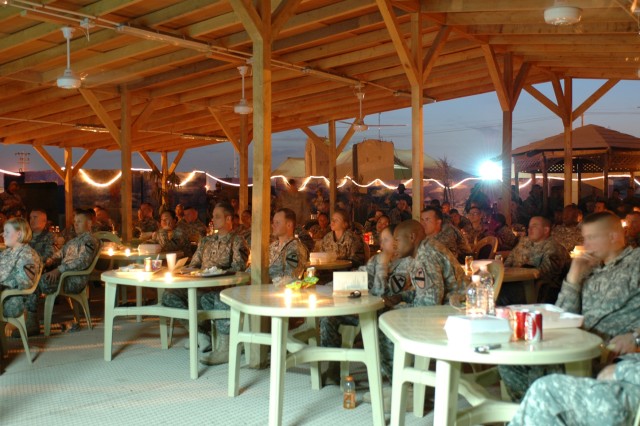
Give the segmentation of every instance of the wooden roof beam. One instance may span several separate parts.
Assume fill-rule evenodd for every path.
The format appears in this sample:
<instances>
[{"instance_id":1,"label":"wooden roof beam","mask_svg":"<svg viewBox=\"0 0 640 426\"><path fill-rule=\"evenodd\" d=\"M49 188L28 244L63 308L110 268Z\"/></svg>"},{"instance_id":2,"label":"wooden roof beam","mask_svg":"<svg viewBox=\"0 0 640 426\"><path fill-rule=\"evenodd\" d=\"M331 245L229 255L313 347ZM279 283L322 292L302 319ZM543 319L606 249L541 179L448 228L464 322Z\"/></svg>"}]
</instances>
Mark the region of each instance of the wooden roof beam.
<instances>
[{"instance_id":1,"label":"wooden roof beam","mask_svg":"<svg viewBox=\"0 0 640 426\"><path fill-rule=\"evenodd\" d=\"M144 161L153 171L154 172L160 174L160 171L154 162L149 156L145 150L138 150L137 152ZM133 148L132 146L132 150L133 152Z\"/></svg>"},{"instance_id":2,"label":"wooden roof beam","mask_svg":"<svg viewBox=\"0 0 640 426\"><path fill-rule=\"evenodd\" d=\"M539 91L530 84L523 86L523 89L527 92L539 102L543 105L547 107L548 109L559 117L562 117L562 113L558 106L552 101Z\"/></svg>"},{"instance_id":3,"label":"wooden roof beam","mask_svg":"<svg viewBox=\"0 0 640 426\"><path fill-rule=\"evenodd\" d=\"M136 133L143 127L146 125L154 112L159 100L153 99L147 102L142 111L136 118L132 124L132 133Z\"/></svg>"},{"instance_id":4,"label":"wooden roof beam","mask_svg":"<svg viewBox=\"0 0 640 426\"><path fill-rule=\"evenodd\" d=\"M434 67L437 59L442 51L451 32L451 28L447 26L442 26L439 30L437 35L429 49L426 54L423 61L423 69L422 80L425 84Z\"/></svg>"},{"instance_id":5,"label":"wooden roof beam","mask_svg":"<svg viewBox=\"0 0 640 426\"><path fill-rule=\"evenodd\" d=\"M184 154L187 151L184 149L179 149L174 159L168 169L168 174L173 174L175 171Z\"/></svg>"},{"instance_id":6,"label":"wooden roof beam","mask_svg":"<svg viewBox=\"0 0 640 426\"><path fill-rule=\"evenodd\" d=\"M276 39L278 35L286 23L294 14L297 8L301 2L301 0L288 0L280 3L277 8L273 14L272 18L271 31L271 36L272 40Z\"/></svg>"},{"instance_id":7,"label":"wooden roof beam","mask_svg":"<svg viewBox=\"0 0 640 426\"><path fill-rule=\"evenodd\" d=\"M93 92L87 89L78 89L80 93L98 117L102 123L109 131L109 132L118 145L120 147L120 131L118 127L111 118L101 103Z\"/></svg>"},{"instance_id":8,"label":"wooden roof beam","mask_svg":"<svg viewBox=\"0 0 640 426\"><path fill-rule=\"evenodd\" d=\"M391 39L407 77L411 86L417 86L422 80L422 75L419 71L421 67L416 64L410 49L407 45L404 37L399 28L399 23L392 6L391 0L376 0L378 7L383 18Z\"/></svg>"},{"instance_id":9,"label":"wooden roof beam","mask_svg":"<svg viewBox=\"0 0 640 426\"><path fill-rule=\"evenodd\" d=\"M324 139L321 138L308 127L300 127L300 130L304 132L309 138L313 144L316 148L322 151L327 155L329 155L329 147L325 143Z\"/></svg>"},{"instance_id":10,"label":"wooden roof beam","mask_svg":"<svg viewBox=\"0 0 640 426\"><path fill-rule=\"evenodd\" d=\"M209 111L216 121L235 149L239 154L240 150L240 143L239 139L234 132L232 132L226 121L222 118L221 112L213 108L209 107Z\"/></svg>"},{"instance_id":11,"label":"wooden roof beam","mask_svg":"<svg viewBox=\"0 0 640 426\"><path fill-rule=\"evenodd\" d=\"M618 79L609 79L599 88L592 94L581 104L573 111L573 117L578 117L582 115L594 104L600 99L616 85L620 80Z\"/></svg>"},{"instance_id":12,"label":"wooden roof beam","mask_svg":"<svg viewBox=\"0 0 640 426\"><path fill-rule=\"evenodd\" d=\"M487 65L490 77L494 85L499 102L503 111L507 111L511 110L511 100L504 82L504 78L499 68L493 48L489 45L481 45L481 46Z\"/></svg>"},{"instance_id":13,"label":"wooden roof beam","mask_svg":"<svg viewBox=\"0 0 640 426\"><path fill-rule=\"evenodd\" d=\"M85 151L85 152L72 169L72 178L73 178L77 175L79 171L86 163L92 156L96 151L95 149L89 149Z\"/></svg>"},{"instance_id":14,"label":"wooden roof beam","mask_svg":"<svg viewBox=\"0 0 640 426\"><path fill-rule=\"evenodd\" d=\"M59 177L63 180L65 180L65 173L62 169L46 150L43 146L33 145L33 149L40 154L43 159Z\"/></svg>"}]
</instances>

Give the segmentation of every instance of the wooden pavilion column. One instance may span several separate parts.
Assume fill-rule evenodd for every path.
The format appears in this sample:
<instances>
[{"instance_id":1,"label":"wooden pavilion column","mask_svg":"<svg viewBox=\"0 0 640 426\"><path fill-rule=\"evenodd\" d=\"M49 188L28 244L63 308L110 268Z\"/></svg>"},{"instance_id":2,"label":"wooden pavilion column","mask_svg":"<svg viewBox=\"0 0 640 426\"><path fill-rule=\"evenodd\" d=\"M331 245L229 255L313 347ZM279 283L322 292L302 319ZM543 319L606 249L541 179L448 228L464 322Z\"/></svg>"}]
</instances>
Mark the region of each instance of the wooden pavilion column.
<instances>
[{"instance_id":1,"label":"wooden pavilion column","mask_svg":"<svg viewBox=\"0 0 640 426\"><path fill-rule=\"evenodd\" d=\"M239 194L239 209L241 212L249 208L249 204L248 173L248 149L250 141L248 123L248 115L241 115L240 120L239 157L239 177L240 181Z\"/></svg>"},{"instance_id":2,"label":"wooden pavilion column","mask_svg":"<svg viewBox=\"0 0 640 426\"><path fill-rule=\"evenodd\" d=\"M515 79L513 77L513 67L512 54L508 53L504 55L504 64L502 72L499 68L495 52L490 45L481 45L488 68L503 114L502 151L501 155L502 171L502 212L507 220L507 224L511 224L511 174L512 152L513 120L513 112L515 108L531 65L525 62L521 67ZM518 185L517 179L515 184Z\"/></svg>"},{"instance_id":3,"label":"wooden pavilion column","mask_svg":"<svg viewBox=\"0 0 640 426\"><path fill-rule=\"evenodd\" d=\"M609 195L609 181L610 159L611 152L608 148L604 156L603 167L603 194L605 199L608 199Z\"/></svg>"},{"instance_id":4,"label":"wooden pavilion column","mask_svg":"<svg viewBox=\"0 0 640 426\"><path fill-rule=\"evenodd\" d=\"M124 242L130 242L132 238L133 223L132 210L132 170L131 172L132 161L131 156L132 152L131 147L132 143L131 96L129 91L125 87L121 87L121 113L120 136L121 162L122 171L121 184L121 237Z\"/></svg>"},{"instance_id":5,"label":"wooden pavilion column","mask_svg":"<svg viewBox=\"0 0 640 426\"><path fill-rule=\"evenodd\" d=\"M550 214L554 212L548 212L548 197L549 193L548 182L548 169L547 160L543 152L543 155L540 166L542 171L542 179L543 185L542 183L543 193L543 210L546 214Z\"/></svg>"},{"instance_id":6,"label":"wooden pavilion column","mask_svg":"<svg viewBox=\"0 0 640 426\"><path fill-rule=\"evenodd\" d=\"M82 167L91 157L95 153L96 149L87 150L78 161L74 167L72 163L72 149L68 147L64 149L64 171L42 146L34 145L34 149L52 169L64 182L65 190L65 227L73 226L73 180L76 176Z\"/></svg>"},{"instance_id":7,"label":"wooden pavilion column","mask_svg":"<svg viewBox=\"0 0 640 426\"><path fill-rule=\"evenodd\" d=\"M169 174L168 169L168 160L166 151L161 151L161 192L162 190L161 199L161 208L165 207L170 210L169 202L168 191L168 178Z\"/></svg>"},{"instance_id":8,"label":"wooden pavilion column","mask_svg":"<svg viewBox=\"0 0 640 426\"><path fill-rule=\"evenodd\" d=\"M574 200L572 194L573 161L572 146L572 124L575 117L580 117L594 104L612 88L618 83L619 79L609 79L580 105L574 109L572 107L572 78L565 78L565 84L564 91L557 76L552 75L551 81L554 91L557 103L555 103L539 91L529 84L523 88L537 100L562 119L564 128L564 146L565 150L564 169L564 204L566 205L579 200ZM580 183L578 183L578 194L579 192Z\"/></svg>"},{"instance_id":9,"label":"wooden pavilion column","mask_svg":"<svg viewBox=\"0 0 640 426\"><path fill-rule=\"evenodd\" d=\"M168 151L161 151L161 165L160 170L145 151L138 151L138 153L145 163L155 172L161 175L161 183L162 197L161 202L162 206L166 206L170 209L169 203L168 190L169 185L168 182L168 178L176 169L186 150L181 148L177 153L170 166L168 162ZM132 137L133 139L133 132Z\"/></svg>"}]
</instances>

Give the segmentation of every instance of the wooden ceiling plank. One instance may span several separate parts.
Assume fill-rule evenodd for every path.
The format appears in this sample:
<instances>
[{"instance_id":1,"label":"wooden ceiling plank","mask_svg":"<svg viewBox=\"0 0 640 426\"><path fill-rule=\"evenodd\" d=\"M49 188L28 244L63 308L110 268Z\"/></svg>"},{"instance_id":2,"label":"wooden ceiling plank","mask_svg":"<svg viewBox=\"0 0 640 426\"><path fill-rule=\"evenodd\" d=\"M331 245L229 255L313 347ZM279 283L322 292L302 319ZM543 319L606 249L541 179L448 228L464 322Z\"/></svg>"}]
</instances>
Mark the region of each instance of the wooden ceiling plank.
<instances>
[{"instance_id":1,"label":"wooden ceiling plank","mask_svg":"<svg viewBox=\"0 0 640 426\"><path fill-rule=\"evenodd\" d=\"M95 149L89 149L85 151L85 152L72 169L72 178L76 176L80 170L92 156L96 151Z\"/></svg>"},{"instance_id":2,"label":"wooden ceiling plank","mask_svg":"<svg viewBox=\"0 0 640 426\"><path fill-rule=\"evenodd\" d=\"M437 59L442 51L451 32L451 28L447 26L442 26L439 30L437 35L429 49L426 54L423 61L423 70L422 81L426 82L432 70L435 65Z\"/></svg>"},{"instance_id":3,"label":"wooden ceiling plank","mask_svg":"<svg viewBox=\"0 0 640 426\"><path fill-rule=\"evenodd\" d=\"M419 69L416 63L414 62L413 57L404 37L399 28L399 24L390 0L376 0L377 5L384 20L387 29L401 63L405 70L409 83L413 86L419 84L419 79L423 76L418 74Z\"/></svg>"},{"instance_id":4,"label":"wooden ceiling plank","mask_svg":"<svg viewBox=\"0 0 640 426\"><path fill-rule=\"evenodd\" d=\"M87 89L78 89L80 93L87 102L102 123L109 131L111 135L118 145L120 147L120 133L119 129L109 115L109 114L103 106L100 101L93 92Z\"/></svg>"},{"instance_id":5,"label":"wooden ceiling plank","mask_svg":"<svg viewBox=\"0 0 640 426\"><path fill-rule=\"evenodd\" d=\"M135 120L132 125L132 132L136 132L146 125L149 120L154 112L159 100L153 99L147 103L142 111Z\"/></svg>"},{"instance_id":6,"label":"wooden ceiling plank","mask_svg":"<svg viewBox=\"0 0 640 426\"><path fill-rule=\"evenodd\" d=\"M162 24L169 21L175 20L183 16L197 13L201 9L211 5L211 0L184 0L147 14L139 18L132 20L131 23L139 26L146 26L150 27L156 25Z\"/></svg>"},{"instance_id":7,"label":"wooden ceiling plank","mask_svg":"<svg viewBox=\"0 0 640 426\"><path fill-rule=\"evenodd\" d=\"M138 153L143 160L153 171L154 172L160 174L160 172L158 168L151 158L149 156L146 151L141 149L136 151L138 152ZM134 151L134 147L132 147L132 151Z\"/></svg>"},{"instance_id":8,"label":"wooden ceiling plank","mask_svg":"<svg viewBox=\"0 0 640 426\"><path fill-rule=\"evenodd\" d=\"M537 100L543 105L547 107L548 109L559 117L562 117L562 113L556 104L535 88L530 84L524 86L524 90Z\"/></svg>"},{"instance_id":9,"label":"wooden ceiling plank","mask_svg":"<svg viewBox=\"0 0 640 426\"><path fill-rule=\"evenodd\" d=\"M271 38L272 40L276 39L278 35L286 23L295 13L298 7L302 0L287 0L286 2L282 2L275 11L272 16L271 33Z\"/></svg>"},{"instance_id":10,"label":"wooden ceiling plank","mask_svg":"<svg viewBox=\"0 0 640 426\"><path fill-rule=\"evenodd\" d=\"M489 45L483 44L481 48L485 57L490 77L495 87L497 96L500 104L503 111L509 111L511 106L511 101L508 95L507 89L505 86L502 73L499 68L493 48Z\"/></svg>"},{"instance_id":11,"label":"wooden ceiling plank","mask_svg":"<svg viewBox=\"0 0 640 426\"><path fill-rule=\"evenodd\" d=\"M169 168L168 171L169 174L173 174L175 171L184 154L187 151L184 149L179 149L177 152L176 156L172 162L172 163Z\"/></svg>"},{"instance_id":12,"label":"wooden ceiling plank","mask_svg":"<svg viewBox=\"0 0 640 426\"><path fill-rule=\"evenodd\" d=\"M231 131L231 130L227 123L222 116L220 112L215 109L210 107L209 111L223 131L224 133L231 142L236 151L236 152L240 152L240 148L239 139L235 133Z\"/></svg>"},{"instance_id":13,"label":"wooden ceiling plank","mask_svg":"<svg viewBox=\"0 0 640 426\"><path fill-rule=\"evenodd\" d=\"M620 80L618 79L609 79L573 111L573 117L577 117L581 116L585 112L615 86Z\"/></svg>"},{"instance_id":14,"label":"wooden ceiling plank","mask_svg":"<svg viewBox=\"0 0 640 426\"><path fill-rule=\"evenodd\" d=\"M252 39L258 39L262 38L264 29L261 17L258 13L253 4L249 3L245 0L229 0L230 3L235 13Z\"/></svg>"},{"instance_id":15,"label":"wooden ceiling plank","mask_svg":"<svg viewBox=\"0 0 640 426\"><path fill-rule=\"evenodd\" d=\"M34 144L33 149L38 152L43 159L59 177L63 180L65 179L65 173L62 169L46 150L44 147L35 145Z\"/></svg>"}]
</instances>

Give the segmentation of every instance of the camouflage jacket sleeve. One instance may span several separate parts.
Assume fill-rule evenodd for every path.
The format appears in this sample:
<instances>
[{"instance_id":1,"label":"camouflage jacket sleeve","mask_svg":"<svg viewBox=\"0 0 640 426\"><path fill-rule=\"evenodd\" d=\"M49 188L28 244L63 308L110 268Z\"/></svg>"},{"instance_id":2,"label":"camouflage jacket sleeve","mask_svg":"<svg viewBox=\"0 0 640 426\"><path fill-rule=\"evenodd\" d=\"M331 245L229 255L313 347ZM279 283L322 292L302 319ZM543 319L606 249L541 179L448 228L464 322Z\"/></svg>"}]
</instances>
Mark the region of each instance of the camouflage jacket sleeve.
<instances>
[{"instance_id":1,"label":"camouflage jacket sleeve","mask_svg":"<svg viewBox=\"0 0 640 426\"><path fill-rule=\"evenodd\" d=\"M3 271L6 275L0 283L1 286L9 288L22 290L31 288L36 282L36 278L42 267L40 256L30 246L26 245L12 253L10 251L8 256L4 256L1 263Z\"/></svg>"},{"instance_id":2,"label":"camouflage jacket sleeve","mask_svg":"<svg viewBox=\"0 0 640 426\"><path fill-rule=\"evenodd\" d=\"M372 295L377 296L381 296L387 293L387 282L389 269L389 265L380 262L380 256L377 254L370 258L366 265L360 267L359 270L367 272L368 282L368 287Z\"/></svg>"},{"instance_id":3,"label":"camouflage jacket sleeve","mask_svg":"<svg viewBox=\"0 0 640 426\"><path fill-rule=\"evenodd\" d=\"M58 268L60 272L73 271L80 271L86 269L90 266L94 259L101 243L89 233L84 236L80 237L75 241L72 240L73 243L78 244L75 255L63 257L62 262Z\"/></svg>"},{"instance_id":4,"label":"camouflage jacket sleeve","mask_svg":"<svg viewBox=\"0 0 640 426\"><path fill-rule=\"evenodd\" d=\"M616 364L614 375L615 380L640 386L640 353L626 355L621 357L621 361Z\"/></svg>"},{"instance_id":5,"label":"camouflage jacket sleeve","mask_svg":"<svg viewBox=\"0 0 640 426\"><path fill-rule=\"evenodd\" d=\"M352 234L353 238L353 244L351 248L350 259L352 262L354 268L357 268L365 263L365 259L364 246L363 239L359 236L355 234Z\"/></svg>"},{"instance_id":6,"label":"camouflage jacket sleeve","mask_svg":"<svg viewBox=\"0 0 640 426\"><path fill-rule=\"evenodd\" d=\"M444 297L445 288L443 264L440 261L440 255L434 247L434 242L425 240L421 244L411 269L411 278L415 291L415 296L412 302L413 306L430 306L442 304Z\"/></svg>"},{"instance_id":7,"label":"camouflage jacket sleeve","mask_svg":"<svg viewBox=\"0 0 640 426\"><path fill-rule=\"evenodd\" d=\"M559 294L556 302L556 306L560 307L565 311L578 314L582 314L581 286L574 284L569 282L565 279L562 284L561 290Z\"/></svg>"},{"instance_id":8,"label":"camouflage jacket sleeve","mask_svg":"<svg viewBox=\"0 0 640 426\"><path fill-rule=\"evenodd\" d=\"M306 266L308 258L308 251L305 245L299 239L292 239L284 248L284 252L279 259L282 263L281 269L283 276L288 276L297 278L301 276Z\"/></svg>"},{"instance_id":9,"label":"camouflage jacket sleeve","mask_svg":"<svg viewBox=\"0 0 640 426\"><path fill-rule=\"evenodd\" d=\"M231 240L232 248L232 259L231 266L230 270L238 272L239 271L244 271L247 269L247 265L249 254L249 249L245 240L240 236L234 234Z\"/></svg>"},{"instance_id":10,"label":"camouflage jacket sleeve","mask_svg":"<svg viewBox=\"0 0 640 426\"><path fill-rule=\"evenodd\" d=\"M202 264L202 257L204 249L205 244L209 237L203 237L198 244L196 251L192 257L192 258L189 264L190 267L194 267L199 268Z\"/></svg>"}]
</instances>

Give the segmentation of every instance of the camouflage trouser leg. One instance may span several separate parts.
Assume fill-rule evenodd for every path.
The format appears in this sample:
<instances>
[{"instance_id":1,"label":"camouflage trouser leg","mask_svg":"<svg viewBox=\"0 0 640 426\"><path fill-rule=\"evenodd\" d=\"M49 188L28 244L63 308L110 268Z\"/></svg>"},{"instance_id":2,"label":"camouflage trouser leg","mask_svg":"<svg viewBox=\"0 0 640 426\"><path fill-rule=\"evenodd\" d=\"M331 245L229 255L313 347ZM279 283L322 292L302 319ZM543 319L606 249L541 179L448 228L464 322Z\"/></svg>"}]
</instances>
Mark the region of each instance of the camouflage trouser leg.
<instances>
[{"instance_id":1,"label":"camouflage trouser leg","mask_svg":"<svg viewBox=\"0 0 640 426\"><path fill-rule=\"evenodd\" d=\"M71 294L77 294L81 292L86 288L87 282L87 278L82 276L72 276L65 279L64 286L64 291ZM38 285L38 290L47 295L56 292L58 285L58 280L51 281L47 279L45 275L43 275Z\"/></svg>"},{"instance_id":2,"label":"camouflage trouser leg","mask_svg":"<svg viewBox=\"0 0 640 426\"><path fill-rule=\"evenodd\" d=\"M164 292L161 301L162 305L173 308L188 309L188 289L171 289ZM207 321L204 321L198 324L198 331L206 334L210 334L210 329ZM198 291L197 298L197 309L203 309L202 300L202 296L205 294ZM188 322L185 320L177 320L183 325L185 329L188 329Z\"/></svg>"},{"instance_id":3,"label":"camouflage trouser leg","mask_svg":"<svg viewBox=\"0 0 640 426\"><path fill-rule=\"evenodd\" d=\"M19 317L23 314L25 307L25 296L12 296L5 299L3 303L3 313L6 318L15 318Z\"/></svg>"},{"instance_id":4,"label":"camouflage trouser leg","mask_svg":"<svg viewBox=\"0 0 640 426\"><path fill-rule=\"evenodd\" d=\"M202 295L201 300L202 309L207 310L230 310L229 306L220 300L220 290L215 290L209 292ZM218 333L225 335L230 335L230 319L216 319L215 322L216 329Z\"/></svg>"},{"instance_id":5,"label":"camouflage trouser leg","mask_svg":"<svg viewBox=\"0 0 640 426\"><path fill-rule=\"evenodd\" d=\"M562 375L565 371L564 365L559 365L532 366L498 366L499 373L506 387L509 394L513 401L518 402L523 398L526 392L533 383L535 381L541 377L557 373Z\"/></svg>"},{"instance_id":6,"label":"camouflage trouser leg","mask_svg":"<svg viewBox=\"0 0 640 426\"><path fill-rule=\"evenodd\" d=\"M340 325L345 325L356 326L359 324L359 320L358 316L352 315L347 316L327 317L320 318L320 342L322 347L336 347L338 348L342 346L342 337L339 331Z\"/></svg>"},{"instance_id":7,"label":"camouflage trouser leg","mask_svg":"<svg viewBox=\"0 0 640 426\"><path fill-rule=\"evenodd\" d=\"M379 331L379 344L380 350L381 370L383 377L383 379L386 378L391 381L393 370L394 346L393 342L386 336L383 332Z\"/></svg>"},{"instance_id":8,"label":"camouflage trouser leg","mask_svg":"<svg viewBox=\"0 0 640 426\"><path fill-rule=\"evenodd\" d=\"M538 379L530 388L509 426L534 425L574 425L591 426L632 424L640 400L630 392L625 391L625 386L633 386L622 382L608 381L600 381L588 378L578 378L565 375L553 375Z\"/></svg>"}]
</instances>

